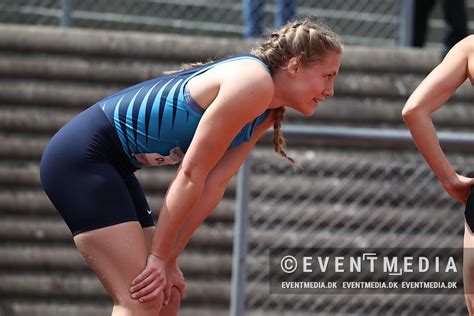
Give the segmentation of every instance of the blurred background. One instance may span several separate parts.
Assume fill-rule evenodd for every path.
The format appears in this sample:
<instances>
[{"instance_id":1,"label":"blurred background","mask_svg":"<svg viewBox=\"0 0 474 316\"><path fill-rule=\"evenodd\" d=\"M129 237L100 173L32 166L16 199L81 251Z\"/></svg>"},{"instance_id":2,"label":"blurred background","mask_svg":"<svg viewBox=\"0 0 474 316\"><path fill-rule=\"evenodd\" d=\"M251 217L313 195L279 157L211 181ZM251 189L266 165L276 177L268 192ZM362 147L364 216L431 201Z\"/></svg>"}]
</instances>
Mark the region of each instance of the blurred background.
<instances>
[{"instance_id":1,"label":"blurred background","mask_svg":"<svg viewBox=\"0 0 474 316\"><path fill-rule=\"evenodd\" d=\"M187 281L187 291L182 303L182 315L463 315L467 313L463 295L429 295L326 295L268 294L268 250L272 247L356 248L373 247L462 248L463 226L463 207L450 199L414 147L401 117L401 111L409 95L456 41L471 33L474 0L459 1L385 0L360 1L316 0L283 1L197 0L103 1L17 0L0 3L0 315L108 315L111 310L111 301L79 254L65 225L41 189L38 166L42 151L50 137L77 113L115 91L180 67L182 63L220 58L235 53L246 52L288 19L300 16L313 16L323 19L340 35L345 45L343 61L333 97L320 106L313 117L307 118L290 111L285 124L289 153L300 161L302 169L295 170L273 152L268 133L257 146L247 164L247 172L239 181L233 180L223 200L196 233L179 261ZM466 175L474 171L474 94L468 82L433 116L443 148L459 172ZM156 217L174 168L143 168L137 173ZM233 258L244 258L243 264L233 265ZM232 280L232 270L241 272Z\"/></svg>"},{"instance_id":2,"label":"blurred background","mask_svg":"<svg viewBox=\"0 0 474 316\"><path fill-rule=\"evenodd\" d=\"M296 16L315 16L325 20L339 33L346 44L357 45L398 46L419 46L419 40L410 40L410 37L418 37L424 33L425 23L427 31L426 45L436 47L442 43L449 27L457 31L467 25L467 17L472 15L474 4L471 0L438 1L432 0L382 0L366 1L346 0L223 0L219 1L205 0L145 0L141 1L123 0L110 1L104 0L93 1L55 0L20 0L16 1L2 1L0 7L1 23L59 26L71 26L83 28L152 32L223 37L256 37L269 34L277 26Z\"/></svg>"}]
</instances>

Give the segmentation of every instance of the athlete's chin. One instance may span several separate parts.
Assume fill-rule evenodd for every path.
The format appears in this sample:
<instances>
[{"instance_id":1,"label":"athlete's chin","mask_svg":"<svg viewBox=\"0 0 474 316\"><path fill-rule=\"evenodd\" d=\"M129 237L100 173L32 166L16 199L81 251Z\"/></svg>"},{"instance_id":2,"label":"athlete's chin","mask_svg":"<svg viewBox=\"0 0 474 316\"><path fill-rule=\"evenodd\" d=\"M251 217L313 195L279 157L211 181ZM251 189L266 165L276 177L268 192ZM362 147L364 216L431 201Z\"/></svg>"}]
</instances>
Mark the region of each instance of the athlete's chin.
<instances>
[{"instance_id":1,"label":"athlete's chin","mask_svg":"<svg viewBox=\"0 0 474 316\"><path fill-rule=\"evenodd\" d=\"M312 116L314 113L316 109L316 106L312 106L307 108L300 112L304 115L308 117Z\"/></svg>"},{"instance_id":2,"label":"athlete's chin","mask_svg":"<svg viewBox=\"0 0 474 316\"><path fill-rule=\"evenodd\" d=\"M317 105L315 105L314 103L310 105L302 105L297 107L293 107L293 109L302 114L308 117L313 115L317 107Z\"/></svg>"}]
</instances>

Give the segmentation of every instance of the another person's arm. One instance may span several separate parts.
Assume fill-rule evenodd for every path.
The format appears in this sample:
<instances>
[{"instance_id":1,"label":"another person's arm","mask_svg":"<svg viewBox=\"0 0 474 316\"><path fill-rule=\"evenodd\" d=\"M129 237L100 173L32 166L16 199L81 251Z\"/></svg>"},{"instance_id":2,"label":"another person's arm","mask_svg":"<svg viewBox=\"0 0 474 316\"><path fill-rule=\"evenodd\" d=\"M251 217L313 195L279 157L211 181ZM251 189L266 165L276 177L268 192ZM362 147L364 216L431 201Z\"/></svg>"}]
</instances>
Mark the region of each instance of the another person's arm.
<instances>
[{"instance_id":1,"label":"another person's arm","mask_svg":"<svg viewBox=\"0 0 474 316\"><path fill-rule=\"evenodd\" d=\"M469 36L452 48L441 63L426 77L412 94L408 100L402 112L405 121L411 133L417 147L448 193L455 199L464 204L466 203L470 186L474 184L473 180L457 174L452 166L447 159L440 146L432 120L431 114L445 104L463 82L469 77L473 83L472 75L474 74L474 36Z\"/></svg>"}]
</instances>

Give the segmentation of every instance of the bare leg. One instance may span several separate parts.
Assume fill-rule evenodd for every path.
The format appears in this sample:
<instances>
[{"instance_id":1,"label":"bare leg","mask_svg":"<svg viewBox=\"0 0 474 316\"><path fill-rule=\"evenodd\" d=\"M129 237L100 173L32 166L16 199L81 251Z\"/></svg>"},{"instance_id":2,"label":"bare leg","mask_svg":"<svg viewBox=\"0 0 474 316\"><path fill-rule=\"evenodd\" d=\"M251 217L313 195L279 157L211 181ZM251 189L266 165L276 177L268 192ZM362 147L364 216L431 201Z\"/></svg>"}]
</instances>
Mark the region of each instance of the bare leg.
<instances>
[{"instance_id":1,"label":"bare leg","mask_svg":"<svg viewBox=\"0 0 474 316\"><path fill-rule=\"evenodd\" d=\"M474 234L470 229L466 222L465 223L464 246L463 273L464 287L466 303L468 309L469 315L474 315Z\"/></svg>"},{"instance_id":2,"label":"bare leg","mask_svg":"<svg viewBox=\"0 0 474 316\"><path fill-rule=\"evenodd\" d=\"M114 301L112 316L130 316L134 315L153 316L159 315L162 304L163 296L161 295L157 300L146 303L141 303L131 297L129 290L132 280L145 268L147 257L149 252L142 228L137 221L132 221L94 230L76 235L74 238L76 245L89 265L96 274L104 287L112 297Z\"/></svg>"},{"instance_id":3,"label":"bare leg","mask_svg":"<svg viewBox=\"0 0 474 316\"><path fill-rule=\"evenodd\" d=\"M178 315L181 299L179 291L174 287L172 287L171 290L171 295L169 303L165 306L163 305L161 310L160 312L160 316L173 316ZM152 244L153 236L155 231L155 227L148 227L143 229L143 230L147 244L148 249L150 249Z\"/></svg>"}]
</instances>

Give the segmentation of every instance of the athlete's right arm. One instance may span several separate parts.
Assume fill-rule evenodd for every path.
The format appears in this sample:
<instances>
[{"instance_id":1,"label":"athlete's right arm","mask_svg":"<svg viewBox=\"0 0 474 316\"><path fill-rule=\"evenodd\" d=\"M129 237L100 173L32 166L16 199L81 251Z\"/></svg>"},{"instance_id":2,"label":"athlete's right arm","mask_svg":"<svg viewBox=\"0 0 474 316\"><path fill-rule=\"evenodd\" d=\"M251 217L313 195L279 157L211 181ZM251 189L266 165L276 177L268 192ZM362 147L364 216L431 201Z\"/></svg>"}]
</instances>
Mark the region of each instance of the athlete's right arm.
<instances>
[{"instance_id":1,"label":"athlete's right arm","mask_svg":"<svg viewBox=\"0 0 474 316\"><path fill-rule=\"evenodd\" d=\"M412 94L408 100L402 112L403 117L411 133L417 147L448 193L455 199L464 204L466 203L470 185L474 184L474 180L458 175L447 159L440 146L432 120L431 114L442 106L454 93L457 89L468 77L472 80L473 73L469 70L474 68L474 36L469 36L460 42L452 48L441 63L425 78Z\"/></svg>"}]
</instances>

